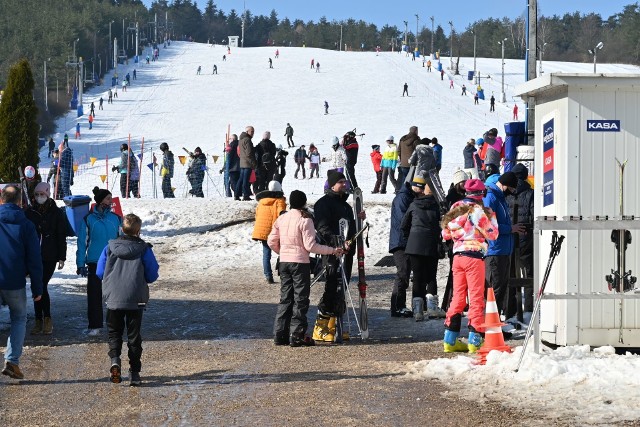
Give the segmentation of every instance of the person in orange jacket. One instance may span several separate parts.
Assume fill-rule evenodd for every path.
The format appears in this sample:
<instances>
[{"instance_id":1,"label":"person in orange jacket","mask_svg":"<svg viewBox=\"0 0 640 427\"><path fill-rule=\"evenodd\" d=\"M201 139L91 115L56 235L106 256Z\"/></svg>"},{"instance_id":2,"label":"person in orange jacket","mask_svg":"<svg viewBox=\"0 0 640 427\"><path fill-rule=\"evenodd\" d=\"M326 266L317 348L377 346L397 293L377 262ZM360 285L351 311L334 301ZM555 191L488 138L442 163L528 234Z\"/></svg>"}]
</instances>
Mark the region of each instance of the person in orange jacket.
<instances>
[{"instance_id":1,"label":"person in orange jacket","mask_svg":"<svg viewBox=\"0 0 640 427\"><path fill-rule=\"evenodd\" d=\"M90 114L88 118L89 126L89 130L93 129L92 128L93 122L94 120L93 115Z\"/></svg>"},{"instance_id":2,"label":"person in orange jacket","mask_svg":"<svg viewBox=\"0 0 640 427\"><path fill-rule=\"evenodd\" d=\"M370 155L373 166L374 171L376 174L376 180L374 188L372 194L380 193L379 192L382 179L382 167L381 169L382 154L380 151L380 145L372 145L372 151Z\"/></svg>"},{"instance_id":3,"label":"person in orange jacket","mask_svg":"<svg viewBox=\"0 0 640 427\"><path fill-rule=\"evenodd\" d=\"M263 247L263 270L267 284L274 284L273 273L271 265L271 249L267 243L269 234L272 230L273 225L282 212L286 210L286 200L281 185L278 181L271 181L268 185L268 189L256 194L256 200L258 204L256 211L256 219L254 229L252 235L252 239L261 242Z\"/></svg>"}]
</instances>

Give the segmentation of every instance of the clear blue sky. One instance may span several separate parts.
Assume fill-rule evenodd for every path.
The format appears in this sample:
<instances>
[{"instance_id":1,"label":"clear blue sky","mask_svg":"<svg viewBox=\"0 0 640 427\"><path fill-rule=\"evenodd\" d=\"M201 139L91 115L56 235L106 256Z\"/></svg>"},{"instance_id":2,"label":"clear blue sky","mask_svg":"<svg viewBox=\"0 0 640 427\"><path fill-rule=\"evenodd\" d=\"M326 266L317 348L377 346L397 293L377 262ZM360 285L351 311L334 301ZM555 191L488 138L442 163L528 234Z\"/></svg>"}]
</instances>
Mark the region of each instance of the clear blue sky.
<instances>
[{"instance_id":1,"label":"clear blue sky","mask_svg":"<svg viewBox=\"0 0 640 427\"><path fill-rule=\"evenodd\" d=\"M419 14L420 28L425 24L430 25L430 16L434 16L436 27L439 23L448 34L448 22L453 21L454 28L463 29L473 22L480 19L508 17L513 19L523 14L526 9L527 0L517 0L459 1L455 2L428 0L404 0L400 2L381 0L247 0L218 0L214 3L227 14L232 8L239 12L243 11L243 2L254 15L269 15L272 9L277 10L279 19L286 17L316 22L321 16L326 16L329 21L353 18L376 24L379 28L386 24L395 25L399 28L404 27L403 20L409 21L409 29L415 30L416 21L415 14ZM624 5L635 3L635 0L537 0L540 12L544 16L560 15L569 12L579 11L583 14L598 13L605 19L614 14L622 11ZM206 0L197 0L200 10L206 5ZM148 7L153 0L142 0Z\"/></svg>"}]
</instances>

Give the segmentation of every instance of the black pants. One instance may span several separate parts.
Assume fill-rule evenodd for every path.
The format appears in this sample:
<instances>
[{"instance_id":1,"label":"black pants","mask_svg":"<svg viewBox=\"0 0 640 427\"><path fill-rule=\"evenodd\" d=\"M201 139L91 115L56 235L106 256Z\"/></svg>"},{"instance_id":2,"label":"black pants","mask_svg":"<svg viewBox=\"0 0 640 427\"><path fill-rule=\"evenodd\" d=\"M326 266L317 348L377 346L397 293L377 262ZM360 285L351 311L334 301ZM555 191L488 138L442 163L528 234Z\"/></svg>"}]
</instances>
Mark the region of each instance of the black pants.
<instances>
[{"instance_id":1,"label":"black pants","mask_svg":"<svg viewBox=\"0 0 640 427\"><path fill-rule=\"evenodd\" d=\"M97 263L87 263L88 269L87 287L88 315L88 329L98 329L103 327L102 289L102 280L96 275Z\"/></svg>"},{"instance_id":2,"label":"black pants","mask_svg":"<svg viewBox=\"0 0 640 427\"><path fill-rule=\"evenodd\" d=\"M346 163L345 167L347 174L347 178L350 182L351 184L351 188L354 189L358 187L358 184L355 175L355 166L354 164Z\"/></svg>"},{"instance_id":3,"label":"black pants","mask_svg":"<svg viewBox=\"0 0 640 427\"><path fill-rule=\"evenodd\" d=\"M374 186L373 193L377 193L380 191L380 187L382 179L382 170L380 170L376 172L376 181Z\"/></svg>"},{"instance_id":4,"label":"black pants","mask_svg":"<svg viewBox=\"0 0 640 427\"><path fill-rule=\"evenodd\" d=\"M310 301L309 302L310 288L310 264L281 262L279 266L279 272L281 279L280 301L277 310L274 326L274 333L277 338L284 338L290 335L301 338L305 335L308 326L307 317Z\"/></svg>"},{"instance_id":5,"label":"black pants","mask_svg":"<svg viewBox=\"0 0 640 427\"><path fill-rule=\"evenodd\" d=\"M426 301L426 294L437 295L437 281L436 279L438 263L438 258L433 256L428 256L410 255L411 263L413 274L412 299L413 298L419 297Z\"/></svg>"},{"instance_id":6,"label":"black pants","mask_svg":"<svg viewBox=\"0 0 640 427\"><path fill-rule=\"evenodd\" d=\"M51 317L50 304L50 297L48 291L48 284L51 279L56 267L57 261L43 261L43 290L41 298L39 301L34 301L35 318L41 320L45 317Z\"/></svg>"},{"instance_id":7,"label":"black pants","mask_svg":"<svg viewBox=\"0 0 640 427\"><path fill-rule=\"evenodd\" d=\"M402 308L406 308L406 292L409 285L411 269L410 257L404 253L404 249L400 249L393 252L393 256L396 267L396 277L394 283L391 299L391 311L394 312L401 310Z\"/></svg>"},{"instance_id":8,"label":"black pants","mask_svg":"<svg viewBox=\"0 0 640 427\"><path fill-rule=\"evenodd\" d=\"M202 188L203 181L204 177L196 177L192 178L188 178L190 183L192 188L191 190L191 194L196 197L200 197L203 198L204 194Z\"/></svg>"},{"instance_id":9,"label":"black pants","mask_svg":"<svg viewBox=\"0 0 640 427\"><path fill-rule=\"evenodd\" d=\"M287 136L287 139L288 147L293 147L295 146L294 142L292 138L292 136Z\"/></svg>"},{"instance_id":10,"label":"black pants","mask_svg":"<svg viewBox=\"0 0 640 427\"><path fill-rule=\"evenodd\" d=\"M324 292L318 304L318 308L322 313L335 315L343 313L345 309L344 300L344 295L338 293L338 288L339 282L343 282L338 258L334 256L323 256L323 262L325 257L327 257L326 261L327 267L326 279ZM349 282L353 263L353 255L344 255L344 270L346 278Z\"/></svg>"},{"instance_id":11,"label":"black pants","mask_svg":"<svg viewBox=\"0 0 640 427\"><path fill-rule=\"evenodd\" d=\"M138 180L128 180L128 190L129 194L127 194L127 174L121 174L120 181L120 186L121 194L123 198L128 198L130 194L132 198L138 196Z\"/></svg>"},{"instance_id":12,"label":"black pants","mask_svg":"<svg viewBox=\"0 0 640 427\"><path fill-rule=\"evenodd\" d=\"M508 288L510 265L510 256L506 255L498 255L494 256L487 256L485 259L485 277L487 282L494 290L498 311L499 313L503 313L507 318L514 316L517 309L515 296L516 288ZM508 312L505 311L508 306Z\"/></svg>"},{"instance_id":13,"label":"black pants","mask_svg":"<svg viewBox=\"0 0 640 427\"><path fill-rule=\"evenodd\" d=\"M162 179L162 186L161 186L164 198L175 198L171 185L171 178L167 175L165 175Z\"/></svg>"},{"instance_id":14,"label":"black pants","mask_svg":"<svg viewBox=\"0 0 640 427\"><path fill-rule=\"evenodd\" d=\"M122 337L126 325L128 341L128 356L131 372L139 373L141 371L142 339L141 333L142 309L128 310L113 310L107 309L106 317L108 332L108 340L109 350L108 354L110 358L120 358L121 354L123 340Z\"/></svg>"},{"instance_id":15,"label":"black pants","mask_svg":"<svg viewBox=\"0 0 640 427\"><path fill-rule=\"evenodd\" d=\"M294 178L298 179L298 174L301 169L303 178L306 178L305 164L303 163L297 163L297 167L295 172L294 174Z\"/></svg>"}]
</instances>

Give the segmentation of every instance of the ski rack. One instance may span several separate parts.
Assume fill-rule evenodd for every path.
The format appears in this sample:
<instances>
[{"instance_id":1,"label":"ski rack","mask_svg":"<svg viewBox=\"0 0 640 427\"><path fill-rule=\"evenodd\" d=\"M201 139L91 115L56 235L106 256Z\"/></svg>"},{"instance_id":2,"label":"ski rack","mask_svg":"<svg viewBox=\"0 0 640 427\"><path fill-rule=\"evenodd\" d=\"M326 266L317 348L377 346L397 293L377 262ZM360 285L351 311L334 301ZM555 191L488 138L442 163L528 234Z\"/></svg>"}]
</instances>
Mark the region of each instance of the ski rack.
<instances>
[{"instance_id":1,"label":"ski rack","mask_svg":"<svg viewBox=\"0 0 640 427\"><path fill-rule=\"evenodd\" d=\"M589 217L577 216L564 216L560 219L556 216L539 216L534 221L534 254L537 254L540 243L540 236L542 231L556 231L560 230L573 231L597 231L622 229L627 230L640 230L640 217L629 215L617 216L597 215ZM541 298L547 300L597 300L614 299L618 300L629 299L640 299L640 288L623 293L591 293L587 294L575 293L553 294L549 293L543 294ZM539 322L535 322L534 327L534 350L536 354L540 354L540 347L541 339ZM534 296L539 292L540 267L538 263L534 263Z\"/></svg>"}]
</instances>

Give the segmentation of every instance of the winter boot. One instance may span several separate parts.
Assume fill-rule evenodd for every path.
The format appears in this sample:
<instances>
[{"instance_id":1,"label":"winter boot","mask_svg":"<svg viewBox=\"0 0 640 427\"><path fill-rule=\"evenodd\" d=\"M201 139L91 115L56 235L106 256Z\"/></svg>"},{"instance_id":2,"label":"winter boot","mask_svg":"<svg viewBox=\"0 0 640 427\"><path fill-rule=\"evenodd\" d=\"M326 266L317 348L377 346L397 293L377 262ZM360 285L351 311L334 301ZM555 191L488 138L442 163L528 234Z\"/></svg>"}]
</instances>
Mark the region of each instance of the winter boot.
<instances>
[{"instance_id":1,"label":"winter boot","mask_svg":"<svg viewBox=\"0 0 640 427\"><path fill-rule=\"evenodd\" d=\"M471 353L476 353L482 345L483 341L481 334L473 331L469 332L468 341L468 352Z\"/></svg>"},{"instance_id":2,"label":"winter boot","mask_svg":"<svg viewBox=\"0 0 640 427\"><path fill-rule=\"evenodd\" d=\"M117 383L115 384L121 383L122 380L121 375L121 362L120 358L116 357L111 359L110 376L110 381L113 383Z\"/></svg>"},{"instance_id":3,"label":"winter boot","mask_svg":"<svg viewBox=\"0 0 640 427\"><path fill-rule=\"evenodd\" d=\"M443 339L444 345L444 353L463 352L468 352L468 345L464 343L458 339L459 333L445 329L444 340Z\"/></svg>"},{"instance_id":4,"label":"winter boot","mask_svg":"<svg viewBox=\"0 0 640 427\"><path fill-rule=\"evenodd\" d=\"M337 316L332 316L329 321L328 326L330 335L334 337L335 337L336 331ZM343 330L342 337L343 337L343 341L347 341L350 339L349 332L345 330Z\"/></svg>"},{"instance_id":5,"label":"winter boot","mask_svg":"<svg viewBox=\"0 0 640 427\"><path fill-rule=\"evenodd\" d=\"M290 346L293 347L309 346L313 346L315 345L315 341L310 337L306 335L302 334L295 334L290 336Z\"/></svg>"},{"instance_id":6,"label":"winter boot","mask_svg":"<svg viewBox=\"0 0 640 427\"><path fill-rule=\"evenodd\" d=\"M427 294L427 316L431 318L446 318L446 313L443 309L439 307L439 299L438 295Z\"/></svg>"},{"instance_id":7,"label":"winter boot","mask_svg":"<svg viewBox=\"0 0 640 427\"><path fill-rule=\"evenodd\" d=\"M43 334L48 335L52 334L53 327L52 325L52 321L51 317L45 317L42 329Z\"/></svg>"},{"instance_id":8,"label":"winter boot","mask_svg":"<svg viewBox=\"0 0 640 427\"><path fill-rule=\"evenodd\" d=\"M30 333L32 334L30 335L38 335L42 333L43 331L43 320L41 319L35 319L35 324Z\"/></svg>"},{"instance_id":9,"label":"winter boot","mask_svg":"<svg viewBox=\"0 0 640 427\"><path fill-rule=\"evenodd\" d=\"M405 307L404 307L396 311L392 311L391 314L392 317L401 317L408 318L413 317L413 312L407 308Z\"/></svg>"},{"instance_id":10,"label":"winter boot","mask_svg":"<svg viewBox=\"0 0 640 427\"><path fill-rule=\"evenodd\" d=\"M413 315L415 319L416 322L423 321L424 319L424 302L423 298L419 297L416 297L412 299L412 307Z\"/></svg>"},{"instance_id":11,"label":"winter boot","mask_svg":"<svg viewBox=\"0 0 640 427\"><path fill-rule=\"evenodd\" d=\"M319 310L314 329L312 336L313 340L325 342L333 342L335 333L335 321L334 326L333 333L330 331L329 326L330 316L321 314Z\"/></svg>"},{"instance_id":12,"label":"winter boot","mask_svg":"<svg viewBox=\"0 0 640 427\"><path fill-rule=\"evenodd\" d=\"M129 371L130 375L129 380L129 386L132 387L137 387L141 385L141 380L139 372L135 372Z\"/></svg>"}]
</instances>

